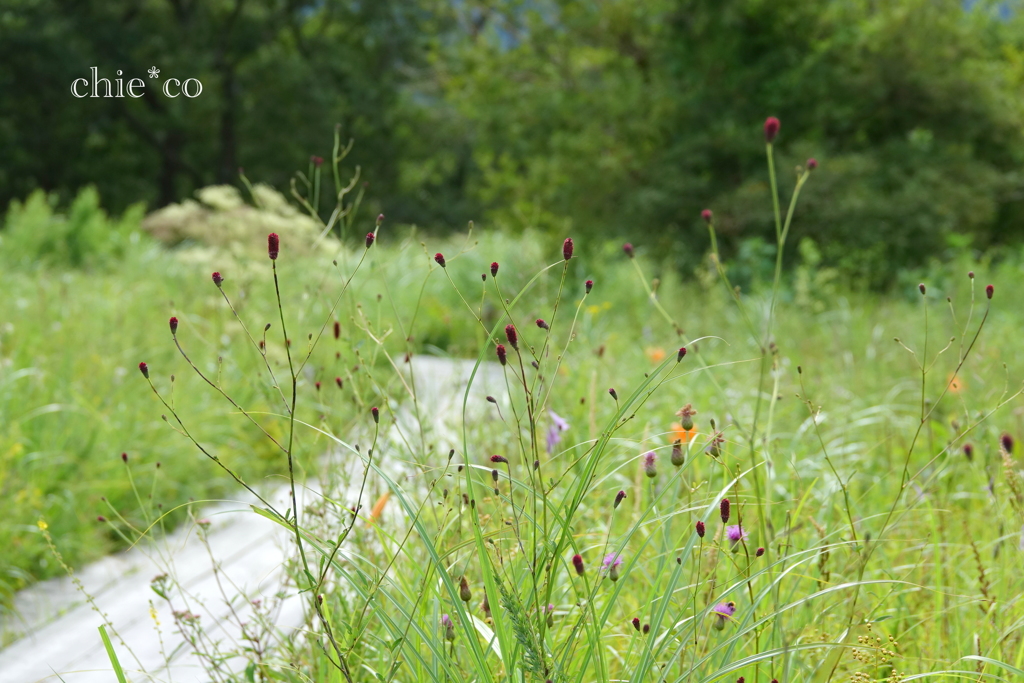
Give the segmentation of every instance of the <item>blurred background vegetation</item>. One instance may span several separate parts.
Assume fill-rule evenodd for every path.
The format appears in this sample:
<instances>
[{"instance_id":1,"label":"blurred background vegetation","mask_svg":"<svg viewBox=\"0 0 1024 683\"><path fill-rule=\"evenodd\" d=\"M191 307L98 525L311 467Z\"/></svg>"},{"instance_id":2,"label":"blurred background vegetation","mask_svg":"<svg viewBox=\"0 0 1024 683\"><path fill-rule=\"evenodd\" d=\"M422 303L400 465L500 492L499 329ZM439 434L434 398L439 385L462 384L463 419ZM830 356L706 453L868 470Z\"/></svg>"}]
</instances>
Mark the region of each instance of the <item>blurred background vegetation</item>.
<instances>
[{"instance_id":1,"label":"blurred background vegetation","mask_svg":"<svg viewBox=\"0 0 1024 683\"><path fill-rule=\"evenodd\" d=\"M151 210L190 197L204 185L238 182L238 169L287 193L291 170L305 168L311 155L330 157L333 125L357 142L347 162L362 169L366 213L440 232L462 229L471 218L485 228L587 236L585 243L628 238L689 276L707 249L707 233L697 217L705 206L715 209L726 255L752 274L742 284L753 285L760 262L771 259L771 218L762 145L754 132L768 114L784 122L777 147L784 186L792 182L788 169L815 155L821 171L806 192L791 245L809 237L819 262L858 286L884 287L897 281L893 274L963 250L1013 250L1024 238L1024 179L1018 169L1024 153L1024 23L1017 2L942 0L604 0L256 0L3 0L0 17L0 206L42 188L55 204L68 205L84 185L95 184L101 205L117 215L140 200ZM69 85L97 65L101 76L143 77L152 64L167 78L199 78L205 88L198 98L167 99L152 85L143 98L72 98Z\"/></svg>"}]
</instances>

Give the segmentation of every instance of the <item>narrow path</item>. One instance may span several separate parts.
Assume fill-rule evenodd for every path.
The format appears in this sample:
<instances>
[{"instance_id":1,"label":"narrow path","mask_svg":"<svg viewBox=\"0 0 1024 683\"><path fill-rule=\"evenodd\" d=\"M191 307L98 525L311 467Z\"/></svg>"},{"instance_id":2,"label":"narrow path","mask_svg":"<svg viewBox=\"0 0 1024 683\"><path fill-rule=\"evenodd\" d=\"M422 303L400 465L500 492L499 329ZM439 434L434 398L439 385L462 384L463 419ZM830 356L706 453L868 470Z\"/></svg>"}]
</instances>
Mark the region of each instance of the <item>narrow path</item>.
<instances>
[{"instance_id":1,"label":"narrow path","mask_svg":"<svg viewBox=\"0 0 1024 683\"><path fill-rule=\"evenodd\" d=\"M169 604L154 593L150 581L170 563L181 585L191 597L187 609L200 617L204 629L214 639L239 636L236 617L244 622L252 618L252 603L239 601L229 606L221 595L221 584L229 597L242 590L249 599L277 605L276 637L289 638L304 625L303 603L284 582L282 563L290 551L287 530L255 514L242 499L203 510L202 515L211 521L207 537L216 559L216 566L193 526L177 530L165 538L101 560L75 573L85 588L115 627L124 644L113 642L130 681L196 683L208 680L202 665L175 628ZM20 618L0 618L0 634L24 634L0 652L0 683L109 683L115 679L97 629L103 621L68 577L42 582L19 593L13 602ZM412 363L421 417L438 438L454 443L461 417L462 398L474 363L466 361L417 356ZM486 417L485 395L502 396L505 382L499 365L487 362L474 380L470 403L475 417ZM395 429L414 430L411 406L404 405ZM270 502L284 506L288 498L286 487L270 492ZM302 497L316 495L307 489Z\"/></svg>"}]
</instances>

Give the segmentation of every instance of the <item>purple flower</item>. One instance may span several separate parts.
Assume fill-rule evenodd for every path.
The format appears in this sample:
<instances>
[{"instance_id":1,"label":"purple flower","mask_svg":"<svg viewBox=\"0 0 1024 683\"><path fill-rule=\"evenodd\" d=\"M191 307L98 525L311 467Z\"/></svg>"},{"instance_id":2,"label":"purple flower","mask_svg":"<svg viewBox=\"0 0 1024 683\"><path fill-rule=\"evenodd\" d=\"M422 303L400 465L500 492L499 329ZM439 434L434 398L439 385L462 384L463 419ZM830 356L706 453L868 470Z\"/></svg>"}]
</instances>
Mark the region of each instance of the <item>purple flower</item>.
<instances>
[{"instance_id":1,"label":"purple flower","mask_svg":"<svg viewBox=\"0 0 1024 683\"><path fill-rule=\"evenodd\" d=\"M561 433L568 430L569 426L568 422L554 412L549 410L549 414L552 420L552 425L548 428L546 443L548 453L551 454L562 439Z\"/></svg>"},{"instance_id":2,"label":"purple flower","mask_svg":"<svg viewBox=\"0 0 1024 683\"><path fill-rule=\"evenodd\" d=\"M737 610L734 602L730 602L720 603L714 606L712 613L716 618L715 622L712 624L713 628L720 631L724 629L726 621L731 619Z\"/></svg>"},{"instance_id":3,"label":"purple flower","mask_svg":"<svg viewBox=\"0 0 1024 683\"><path fill-rule=\"evenodd\" d=\"M621 557L618 553L612 552L605 556L602 566L602 570L607 572L609 577L613 582L618 580L619 577L618 568L622 565L623 561Z\"/></svg>"},{"instance_id":4,"label":"purple flower","mask_svg":"<svg viewBox=\"0 0 1024 683\"><path fill-rule=\"evenodd\" d=\"M726 534L731 546L732 552L738 552L740 543L748 537L748 533L739 525L727 526Z\"/></svg>"},{"instance_id":5,"label":"purple flower","mask_svg":"<svg viewBox=\"0 0 1024 683\"><path fill-rule=\"evenodd\" d=\"M441 618L441 624L444 630L444 639L450 642L455 640L455 632L453 623L448 614L443 614Z\"/></svg>"},{"instance_id":6,"label":"purple flower","mask_svg":"<svg viewBox=\"0 0 1024 683\"><path fill-rule=\"evenodd\" d=\"M652 450L644 454L642 458L643 465L643 469L647 477L653 478L657 476L656 463L656 453Z\"/></svg>"}]
</instances>

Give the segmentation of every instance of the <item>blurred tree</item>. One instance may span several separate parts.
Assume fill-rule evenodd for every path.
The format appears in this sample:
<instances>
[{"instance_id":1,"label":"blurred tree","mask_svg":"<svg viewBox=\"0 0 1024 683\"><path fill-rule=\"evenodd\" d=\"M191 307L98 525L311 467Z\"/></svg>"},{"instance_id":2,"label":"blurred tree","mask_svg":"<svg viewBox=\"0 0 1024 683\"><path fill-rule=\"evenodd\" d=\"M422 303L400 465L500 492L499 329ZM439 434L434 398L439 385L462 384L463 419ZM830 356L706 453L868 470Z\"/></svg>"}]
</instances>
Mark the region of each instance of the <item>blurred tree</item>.
<instances>
[{"instance_id":1,"label":"blurred tree","mask_svg":"<svg viewBox=\"0 0 1024 683\"><path fill-rule=\"evenodd\" d=\"M583 231L631 239L690 269L707 249L706 228L697 216L703 207L715 208L726 249L735 254L740 240L773 236L761 124L768 114L784 122L776 150L782 188L792 187L792 168L812 155L823 162L800 210L791 247L808 235L820 244L825 261L878 286L897 268L916 265L954 243L984 247L1014 231L1021 238L1022 180L1017 169L1024 156L1022 78L1023 23L1001 3L975 3L970 12L957 0L842 0L633 0L529 2L510 0L478 4L465 12L477 18L464 41L443 45L437 61L449 67L438 75L448 99L470 126L477 168L468 185L499 223L565 232L571 224Z\"/></svg>"},{"instance_id":2,"label":"blurred tree","mask_svg":"<svg viewBox=\"0 0 1024 683\"><path fill-rule=\"evenodd\" d=\"M68 194L90 181L97 185L106 204L118 208L143 198L157 204L171 203L206 183L235 181L240 165L252 177L285 187L292 170L305 167L310 155L329 156L333 123L340 122L343 136L358 140L349 161L362 166L382 197L393 191L398 174L400 86L424 62L424 40L436 31L428 4L405 0L71 0L4 0L0 16L0 148L12 151L0 160L0 203L39 187ZM142 77L147 84L143 98L74 98L69 91L74 79L88 77L90 67L98 66L100 76L113 80L120 68L125 78ZM203 93L194 99L164 97L159 86L169 78L201 80ZM150 65L160 69L159 81L145 77Z\"/></svg>"}]
</instances>

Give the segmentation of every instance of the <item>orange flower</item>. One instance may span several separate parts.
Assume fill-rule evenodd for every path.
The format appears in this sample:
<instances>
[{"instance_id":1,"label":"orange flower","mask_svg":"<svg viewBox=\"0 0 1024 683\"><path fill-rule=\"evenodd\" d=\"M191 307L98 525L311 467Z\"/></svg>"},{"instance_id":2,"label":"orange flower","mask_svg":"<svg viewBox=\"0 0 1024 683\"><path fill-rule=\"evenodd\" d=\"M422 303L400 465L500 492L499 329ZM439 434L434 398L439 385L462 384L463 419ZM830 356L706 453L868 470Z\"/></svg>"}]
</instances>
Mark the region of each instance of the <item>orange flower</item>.
<instances>
[{"instance_id":1,"label":"orange flower","mask_svg":"<svg viewBox=\"0 0 1024 683\"><path fill-rule=\"evenodd\" d=\"M384 492L378 499L373 507L368 521L366 526L371 526L380 520L385 507L391 495L390 490Z\"/></svg>"},{"instance_id":2,"label":"orange flower","mask_svg":"<svg viewBox=\"0 0 1024 683\"><path fill-rule=\"evenodd\" d=\"M684 444L692 441L696 438L698 431L696 427L686 429L679 423L672 423L672 436L671 441L673 442L677 440L682 441Z\"/></svg>"},{"instance_id":3,"label":"orange flower","mask_svg":"<svg viewBox=\"0 0 1024 683\"><path fill-rule=\"evenodd\" d=\"M950 393L957 394L964 390L965 384L962 378L956 375L952 374L948 377L948 389Z\"/></svg>"},{"instance_id":4,"label":"orange flower","mask_svg":"<svg viewBox=\"0 0 1024 683\"><path fill-rule=\"evenodd\" d=\"M666 356L665 350L659 347L648 347L645 352L649 360L653 363L658 363L664 360Z\"/></svg>"}]
</instances>

